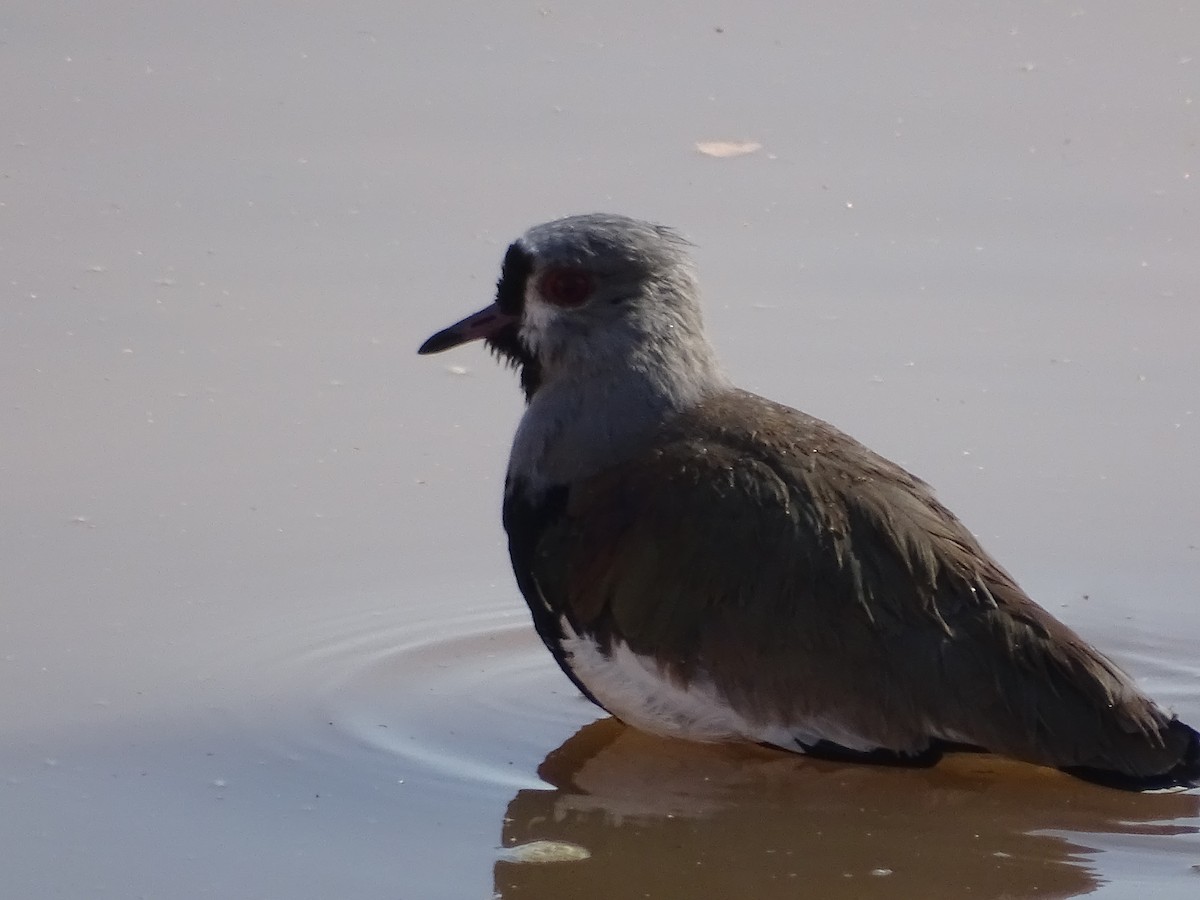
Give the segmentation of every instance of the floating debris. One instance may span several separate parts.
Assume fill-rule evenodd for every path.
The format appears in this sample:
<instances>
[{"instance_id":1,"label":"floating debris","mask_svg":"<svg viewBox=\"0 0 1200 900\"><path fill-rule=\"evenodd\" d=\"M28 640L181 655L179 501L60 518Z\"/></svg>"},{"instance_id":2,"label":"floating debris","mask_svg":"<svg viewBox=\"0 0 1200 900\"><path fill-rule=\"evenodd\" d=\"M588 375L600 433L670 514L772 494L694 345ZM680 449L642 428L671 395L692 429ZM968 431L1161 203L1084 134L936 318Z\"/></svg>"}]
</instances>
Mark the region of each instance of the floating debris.
<instances>
[{"instance_id":1,"label":"floating debris","mask_svg":"<svg viewBox=\"0 0 1200 900\"><path fill-rule=\"evenodd\" d=\"M592 857L590 851L579 845L568 842L548 840L536 840L500 850L500 858L510 862L539 864L578 861Z\"/></svg>"},{"instance_id":2,"label":"floating debris","mask_svg":"<svg viewBox=\"0 0 1200 900\"><path fill-rule=\"evenodd\" d=\"M704 141L695 143L696 149L701 153L708 156L719 158L730 158L754 153L762 149L762 143L751 141Z\"/></svg>"}]
</instances>

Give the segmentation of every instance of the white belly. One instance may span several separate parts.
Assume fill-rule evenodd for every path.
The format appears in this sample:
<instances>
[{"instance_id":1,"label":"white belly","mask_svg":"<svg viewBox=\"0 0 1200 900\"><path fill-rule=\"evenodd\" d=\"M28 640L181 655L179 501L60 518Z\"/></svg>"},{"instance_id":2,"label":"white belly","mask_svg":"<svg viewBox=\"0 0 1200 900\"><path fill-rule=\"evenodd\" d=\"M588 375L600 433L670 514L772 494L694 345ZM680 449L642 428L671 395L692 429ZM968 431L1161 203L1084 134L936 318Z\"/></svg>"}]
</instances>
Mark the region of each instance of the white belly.
<instances>
[{"instance_id":1,"label":"white belly","mask_svg":"<svg viewBox=\"0 0 1200 900\"><path fill-rule=\"evenodd\" d=\"M837 723L823 718L791 723L751 721L733 708L711 683L697 678L684 687L668 678L653 659L636 654L624 643L615 641L607 657L593 640L577 635L564 620L562 646L573 672L606 709L625 723L651 733L705 742L744 741L769 744L794 751L822 740L830 741L852 750L872 750L877 745L847 731Z\"/></svg>"}]
</instances>

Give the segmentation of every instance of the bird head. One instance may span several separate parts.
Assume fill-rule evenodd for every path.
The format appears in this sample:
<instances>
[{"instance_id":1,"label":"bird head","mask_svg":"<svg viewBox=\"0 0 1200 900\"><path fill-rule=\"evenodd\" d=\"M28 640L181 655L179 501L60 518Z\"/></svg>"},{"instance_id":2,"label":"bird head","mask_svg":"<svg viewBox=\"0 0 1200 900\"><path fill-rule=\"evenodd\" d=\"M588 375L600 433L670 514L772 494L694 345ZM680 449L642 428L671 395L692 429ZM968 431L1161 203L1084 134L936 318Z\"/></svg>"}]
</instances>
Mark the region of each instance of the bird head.
<instances>
[{"instance_id":1,"label":"bird head","mask_svg":"<svg viewBox=\"0 0 1200 900\"><path fill-rule=\"evenodd\" d=\"M563 218L535 226L510 245L505 256L493 303L430 337L418 351L423 354L435 353L481 338L494 353L520 370L522 386L529 401L545 384L561 379L612 378L639 371L652 377L655 370L701 365L716 369L703 330L696 282L687 242L669 228L617 215L591 214Z\"/></svg>"}]
</instances>

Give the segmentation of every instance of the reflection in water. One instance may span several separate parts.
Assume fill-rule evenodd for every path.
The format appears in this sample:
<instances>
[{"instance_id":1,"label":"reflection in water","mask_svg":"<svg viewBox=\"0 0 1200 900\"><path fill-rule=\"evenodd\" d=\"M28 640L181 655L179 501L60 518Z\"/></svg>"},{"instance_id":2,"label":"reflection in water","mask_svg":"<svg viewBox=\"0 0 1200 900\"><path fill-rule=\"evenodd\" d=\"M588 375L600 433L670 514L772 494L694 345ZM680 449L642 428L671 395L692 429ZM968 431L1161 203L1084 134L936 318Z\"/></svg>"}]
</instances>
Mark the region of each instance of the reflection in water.
<instances>
[{"instance_id":1,"label":"reflection in water","mask_svg":"<svg viewBox=\"0 0 1200 900\"><path fill-rule=\"evenodd\" d=\"M432 823L415 810L431 808L453 839L439 849L486 880L488 869L501 898L682 898L885 897L1073 897L1110 883L1119 891L1154 881L1154 896L1193 897L1200 858L1200 796L1134 795L1094 787L1047 770L982 755L951 756L932 770L896 770L832 764L746 746L714 746L657 739L604 719L561 676L528 625L527 612L514 602L460 607L455 617L439 606L344 616L278 628L221 657L223 666L239 653L258 662L257 698L273 697L278 707L306 710L281 749L290 758L323 759L332 771L368 773L375 784L404 782L397 833L426 834ZM1137 666L1157 681L1156 694L1192 697L1197 671L1184 665L1194 642L1145 650ZM405 885L448 878L417 844L416 858L406 861ZM460 873L445 881L443 896L479 896ZM487 833L507 799L508 807L500 839ZM543 760L545 749L588 722L573 737Z\"/></svg>"},{"instance_id":2,"label":"reflection in water","mask_svg":"<svg viewBox=\"0 0 1200 900\"><path fill-rule=\"evenodd\" d=\"M1151 837L1198 833L1196 823L1171 822L1200 815L1200 798L1189 794L1127 794L1086 785L1054 772L982 755L959 755L929 770L900 770L826 763L751 747L703 745L654 738L607 719L588 725L545 759L538 773L554 790L520 790L508 806L500 838L504 848L537 840L571 842L591 851L590 860L536 866L501 858L494 867L495 896L506 898L656 898L933 897L1069 897L1091 892L1103 881L1089 866L1088 834L1137 834Z\"/></svg>"}]
</instances>

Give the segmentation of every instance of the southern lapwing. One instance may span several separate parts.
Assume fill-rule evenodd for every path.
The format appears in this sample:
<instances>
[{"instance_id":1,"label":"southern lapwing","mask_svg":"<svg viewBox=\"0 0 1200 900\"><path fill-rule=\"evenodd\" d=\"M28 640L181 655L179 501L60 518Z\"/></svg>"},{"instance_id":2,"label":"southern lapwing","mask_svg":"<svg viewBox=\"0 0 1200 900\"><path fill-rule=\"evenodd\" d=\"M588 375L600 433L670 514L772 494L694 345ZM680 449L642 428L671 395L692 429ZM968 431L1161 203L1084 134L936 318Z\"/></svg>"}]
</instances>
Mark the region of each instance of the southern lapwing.
<instances>
[{"instance_id":1,"label":"southern lapwing","mask_svg":"<svg viewBox=\"0 0 1200 900\"><path fill-rule=\"evenodd\" d=\"M1090 781L1131 790L1194 786L1200 781L1200 734L1156 705L1113 663L1031 600L922 481L821 420L733 387L723 372L702 325L697 282L686 242L670 229L617 215L595 214L559 219L530 229L507 249L493 304L430 337L419 350L429 355L478 338L518 370L528 406L515 433L507 474L502 515L515 575L540 636L566 674L586 696L625 723L656 733L706 741L747 740L826 758L890 765L932 766L947 749L984 750L1059 769Z\"/></svg>"}]
</instances>

